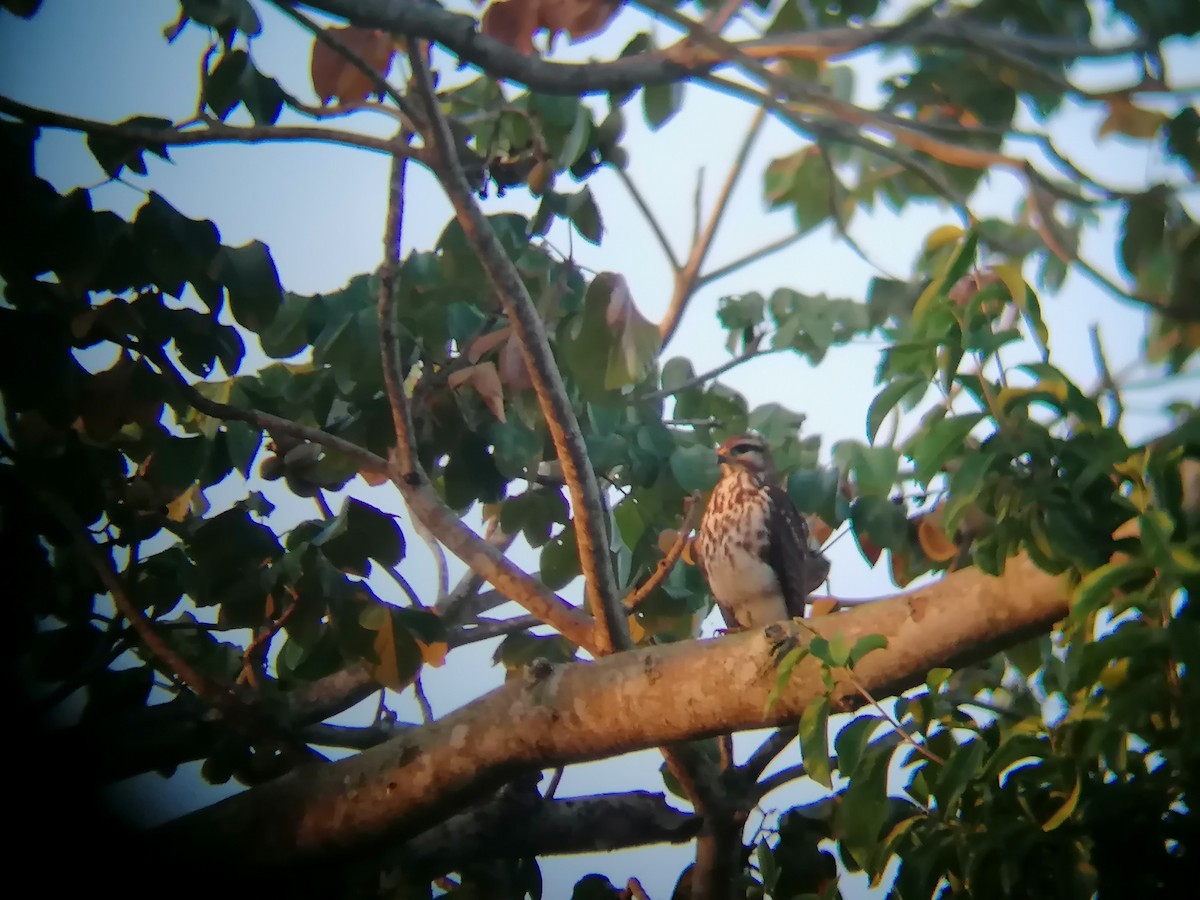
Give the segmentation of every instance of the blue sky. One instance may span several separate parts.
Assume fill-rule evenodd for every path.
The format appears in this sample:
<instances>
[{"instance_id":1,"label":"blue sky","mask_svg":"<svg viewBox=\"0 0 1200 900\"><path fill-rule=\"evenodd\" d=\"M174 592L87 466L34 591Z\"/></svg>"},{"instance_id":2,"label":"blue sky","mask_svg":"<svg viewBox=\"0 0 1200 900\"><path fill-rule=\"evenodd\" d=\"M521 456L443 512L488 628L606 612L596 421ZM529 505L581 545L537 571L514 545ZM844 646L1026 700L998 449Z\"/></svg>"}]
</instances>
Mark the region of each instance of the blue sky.
<instances>
[{"instance_id":1,"label":"blue sky","mask_svg":"<svg viewBox=\"0 0 1200 900\"><path fill-rule=\"evenodd\" d=\"M95 188L93 203L129 216L152 188L190 217L213 219L228 245L260 238L271 247L285 288L303 293L337 290L351 276L377 267L388 161L369 152L290 143L274 147L235 145L172 149L169 164L148 156L150 175ZM160 32L179 12L174 0L54 0L29 23L0 12L0 92L25 103L111 122L142 113L182 120L195 112L198 61L207 33L192 25L169 46ZM851 231L877 268L867 264L823 227L792 247L699 292L666 355L687 355L701 372L729 359L714 314L718 297L754 290L767 294L778 287L861 299L873 274L908 277L925 235L955 217L936 203L924 203L898 216L885 212L857 216ZM698 171L704 170L703 206L709 210L754 111L738 101L689 84L683 111L658 133L648 130L635 99L626 108L629 170L681 256L692 229L692 201ZM723 378L757 404L774 401L808 414L807 431L823 435L825 449L841 438L865 440L864 423L881 342L868 339L831 352L818 369L798 357L775 355L746 365ZM1142 308L1115 300L1083 277L1072 273L1059 295L1041 297L1053 338L1052 360L1087 388L1098 380L1086 337L1090 323L1099 323L1116 371L1137 360L1146 328ZM671 274L644 222L615 176L604 170L590 180L607 228L601 248L574 239L573 252L584 267L624 273L643 315L659 319L671 292ZM770 122L759 138L708 261L717 266L791 232L791 213L765 211L759 176L769 159L797 151L803 140L785 127ZM1104 111L1095 107L1057 116L1054 139L1080 166L1122 188L1137 189L1181 173L1144 145L1121 137L1095 138ZM575 877L600 870L619 882L636 873L655 897L664 895L689 856L686 848L654 848L597 858L546 861L547 897L567 896ZM255 3L265 28L252 47L256 65L301 99L312 100L307 73L311 38L267 4ZM438 714L451 710L502 678L490 665L491 645L456 649L450 665L427 673L426 688ZM559 795L657 787L658 755L647 752L567 771ZM38 170L60 190L102 183L105 177L76 134L46 130L39 145ZM450 217L449 207L427 172L411 167L404 236L406 250L430 248ZM124 786L121 792L156 818L177 813L213 795L197 790L194 772L168 784L152 776ZM848 539L833 548L835 590L846 596L871 596L895 590L883 569L870 571ZM1163 427L1157 408L1167 396L1194 402L1200 388L1194 376L1167 390L1131 393L1127 432L1137 440ZM556 45L565 58L612 57L646 21L624 13L605 34L575 46ZM990 174L975 210L1010 217L1020 191L1010 175ZM1084 253L1107 274L1118 275L1111 251L1116 224L1110 213L1084 244ZM1193 42L1173 47L1167 59L1173 81L1200 86L1200 54ZM434 589L432 566L420 542L412 541L406 575L428 597ZM1077 80L1098 89L1130 80L1128 64L1087 66ZM868 103L882 65L873 54L858 60L858 102ZM486 201L487 212L532 212L532 203L516 192ZM409 694L390 698L401 719L418 720ZM383 135L393 126L382 117L366 116L354 121ZM280 510L278 523L313 514L307 505ZM567 231L558 225L549 238L560 251L568 249ZM371 502L399 509L398 496L375 494ZM659 23L649 28L665 44L676 32ZM384 580L377 588L385 598L393 588ZM444 78L463 77L444 65ZM368 498L364 485L349 491ZM534 562L526 549L517 559Z\"/></svg>"}]
</instances>

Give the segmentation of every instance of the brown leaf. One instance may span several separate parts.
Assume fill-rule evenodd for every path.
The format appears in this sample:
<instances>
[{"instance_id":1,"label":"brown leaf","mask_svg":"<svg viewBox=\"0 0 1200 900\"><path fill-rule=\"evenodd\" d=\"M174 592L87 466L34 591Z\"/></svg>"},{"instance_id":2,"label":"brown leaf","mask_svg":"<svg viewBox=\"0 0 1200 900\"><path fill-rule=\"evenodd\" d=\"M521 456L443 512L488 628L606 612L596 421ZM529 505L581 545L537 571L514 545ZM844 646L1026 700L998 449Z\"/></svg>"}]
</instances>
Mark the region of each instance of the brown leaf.
<instances>
[{"instance_id":1,"label":"brown leaf","mask_svg":"<svg viewBox=\"0 0 1200 900\"><path fill-rule=\"evenodd\" d=\"M824 545L835 529L818 516L813 515L806 517L809 530L811 535L819 545Z\"/></svg>"},{"instance_id":2,"label":"brown leaf","mask_svg":"<svg viewBox=\"0 0 1200 900\"><path fill-rule=\"evenodd\" d=\"M488 5L483 15L480 30L485 35L508 45L526 55L533 55L534 49L532 38L534 33L539 29L539 0L496 0Z\"/></svg>"},{"instance_id":3,"label":"brown leaf","mask_svg":"<svg viewBox=\"0 0 1200 900\"><path fill-rule=\"evenodd\" d=\"M620 0L493 0L485 11L481 23L482 33L511 46L526 55L534 55L533 34L542 29L549 30L551 41L559 31L565 31L573 42L600 33L620 8Z\"/></svg>"},{"instance_id":4,"label":"brown leaf","mask_svg":"<svg viewBox=\"0 0 1200 900\"><path fill-rule=\"evenodd\" d=\"M388 482L389 478L386 473L369 470L360 470L358 473L369 486L377 487Z\"/></svg>"},{"instance_id":5,"label":"brown leaf","mask_svg":"<svg viewBox=\"0 0 1200 900\"><path fill-rule=\"evenodd\" d=\"M472 364L478 363L481 358L491 351L504 344L511 334L511 326L506 326L495 331L477 337L468 346L466 355Z\"/></svg>"},{"instance_id":6,"label":"brown leaf","mask_svg":"<svg viewBox=\"0 0 1200 900\"><path fill-rule=\"evenodd\" d=\"M491 413L501 422L507 421L504 406L503 389L495 363L485 362L456 371L449 376L448 385L452 390L468 384L477 392Z\"/></svg>"},{"instance_id":7,"label":"brown leaf","mask_svg":"<svg viewBox=\"0 0 1200 900\"><path fill-rule=\"evenodd\" d=\"M854 534L860 550L865 559L873 566L876 564L882 553L882 548L866 535L861 534L855 529Z\"/></svg>"},{"instance_id":8,"label":"brown leaf","mask_svg":"<svg viewBox=\"0 0 1200 900\"><path fill-rule=\"evenodd\" d=\"M897 586L902 588L907 586L912 579L909 573L910 561L907 556L900 554L893 550L890 553L890 562L891 576L893 581Z\"/></svg>"},{"instance_id":9,"label":"brown leaf","mask_svg":"<svg viewBox=\"0 0 1200 900\"><path fill-rule=\"evenodd\" d=\"M310 69L313 88L323 104L333 100L344 102L364 100L379 92L376 84L355 66L323 42L315 41L313 47ZM358 56L382 77L386 77L396 46L392 37L385 32L348 26L326 28L325 32Z\"/></svg>"},{"instance_id":10,"label":"brown leaf","mask_svg":"<svg viewBox=\"0 0 1200 900\"><path fill-rule=\"evenodd\" d=\"M1136 106L1124 97L1115 97L1109 101L1109 114L1098 130L1098 136L1103 137L1115 132L1134 138L1146 140L1154 138L1162 125L1170 119L1165 113Z\"/></svg>"},{"instance_id":11,"label":"brown leaf","mask_svg":"<svg viewBox=\"0 0 1200 900\"><path fill-rule=\"evenodd\" d=\"M513 393L532 388L532 380L519 343L515 335L511 335L502 348L499 359L499 369L502 381L509 389Z\"/></svg>"}]
</instances>

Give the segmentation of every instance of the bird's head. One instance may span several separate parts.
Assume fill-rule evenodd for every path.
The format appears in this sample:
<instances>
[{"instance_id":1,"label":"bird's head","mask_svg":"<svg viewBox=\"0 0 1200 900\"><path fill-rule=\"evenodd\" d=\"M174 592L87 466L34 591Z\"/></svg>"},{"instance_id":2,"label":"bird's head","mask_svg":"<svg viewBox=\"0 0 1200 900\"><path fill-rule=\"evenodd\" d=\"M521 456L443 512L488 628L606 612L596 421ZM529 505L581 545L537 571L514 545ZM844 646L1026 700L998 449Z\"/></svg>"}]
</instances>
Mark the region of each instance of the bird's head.
<instances>
[{"instance_id":1,"label":"bird's head","mask_svg":"<svg viewBox=\"0 0 1200 900\"><path fill-rule=\"evenodd\" d=\"M734 469L744 470L759 478L769 478L773 473L774 467L769 448L762 436L755 433L748 433L727 438L717 450L717 455L723 474L731 474Z\"/></svg>"}]
</instances>

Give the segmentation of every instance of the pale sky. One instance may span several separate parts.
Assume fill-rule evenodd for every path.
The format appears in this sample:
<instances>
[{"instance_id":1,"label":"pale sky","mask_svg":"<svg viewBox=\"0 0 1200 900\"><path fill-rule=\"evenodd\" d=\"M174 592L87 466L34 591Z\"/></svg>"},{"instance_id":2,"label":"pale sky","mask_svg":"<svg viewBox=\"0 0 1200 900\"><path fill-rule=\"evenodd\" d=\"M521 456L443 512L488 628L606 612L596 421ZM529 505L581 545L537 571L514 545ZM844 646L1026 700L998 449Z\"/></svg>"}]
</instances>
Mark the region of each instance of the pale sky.
<instances>
[{"instance_id":1,"label":"pale sky","mask_svg":"<svg viewBox=\"0 0 1200 900\"><path fill-rule=\"evenodd\" d=\"M379 265L388 162L369 152L318 145L172 147L169 165L148 154L149 174L94 189L93 204L130 217L152 188L187 216L213 219L227 245L260 238L270 246L285 288L302 293L335 291L353 276ZM207 39L204 30L191 25L169 46L159 33L179 12L174 0L54 0L29 23L0 11L0 93L29 104L114 123L137 113L185 119L194 112L197 62ZM729 359L715 314L718 297L755 290L767 295L777 287L862 299L872 274L906 278L926 234L955 217L937 204L924 203L897 217L884 211L856 216L851 233L879 269L873 269L823 227L796 245L699 292L664 358L685 354L701 372ZM689 84L682 112L657 134L646 127L637 97L625 106L630 172L682 257L692 228L692 200L698 171L704 169L704 209L709 209L752 115L750 106ZM865 440L864 424L882 341L872 339L831 351L818 369L799 357L777 355L753 362L721 378L756 405L774 401L807 414L806 432L822 434L824 454L839 439ZM1041 293L1043 312L1053 336L1051 360L1087 389L1098 381L1087 338L1089 323L1099 322L1114 371L1138 358L1146 328L1142 307L1116 301L1084 277L1073 273L1057 296ZM601 248L574 239L575 259L592 270L622 272L643 315L658 320L671 293L671 275L648 228L615 176L603 169L589 180L607 226ZM760 188L765 163L804 146L797 134L771 121L760 136L708 260L714 268L790 232L791 213L766 211ZM1095 107L1058 115L1053 130L1057 144L1083 168L1119 187L1135 190L1182 173L1145 144L1120 137L1095 138L1103 111ZM687 846L629 851L605 856L543 859L547 898L567 897L576 878L592 870L607 874L618 884L636 874L654 897L665 897L692 853ZM307 74L311 38L271 6L255 2L265 30L252 46L256 65L301 99L313 100ZM437 714L448 712L501 681L503 672L490 666L491 643L455 650L446 668L425 671L425 687ZM660 787L657 753L649 751L566 771L558 796ZM38 153L39 172L62 191L105 180L78 134L44 130ZM195 765L168 783L149 775L121 786L119 793L156 820L208 802L217 792L196 787ZM449 218L449 207L429 175L414 165L410 170L404 235L406 250L431 248ZM832 548L833 584L840 595L866 597L893 592L885 560L871 572L848 538ZM571 47L556 45L564 59L612 58L646 20L626 12L603 35ZM1125 430L1133 441L1162 428L1162 390L1131 392ZM989 175L973 209L1010 216L1019 192L1011 176ZM1110 213L1084 243L1084 255L1109 276L1118 275L1111 252L1116 219ZM407 527L410 550L401 570L431 600L436 585L429 554ZM1195 42L1176 42L1168 56L1169 74L1176 83L1200 85L1200 55ZM1077 79L1093 89L1128 82L1131 69L1119 63L1089 66ZM857 102L870 105L881 64L872 53L859 61ZM533 212L534 204L518 190L485 202L486 212ZM348 491L386 508L400 509L397 495L352 484ZM1194 402L1200 387L1194 373L1168 390L1165 396ZM402 720L420 720L411 692L388 698ZM275 513L277 526L315 513L299 500ZM566 230L560 223L549 236L555 247L568 250ZM388 119L362 117L379 134L391 133ZM650 29L666 44L676 32L659 23ZM765 806L785 808L797 799L768 797ZM383 598L395 592L387 581L372 582ZM536 558L526 549L515 556L536 570ZM365 712L356 709L340 721L361 722ZM443 79L459 78L441 57ZM799 761L794 748L779 766ZM756 742L741 738L740 755ZM578 582L565 593L578 601Z\"/></svg>"}]
</instances>

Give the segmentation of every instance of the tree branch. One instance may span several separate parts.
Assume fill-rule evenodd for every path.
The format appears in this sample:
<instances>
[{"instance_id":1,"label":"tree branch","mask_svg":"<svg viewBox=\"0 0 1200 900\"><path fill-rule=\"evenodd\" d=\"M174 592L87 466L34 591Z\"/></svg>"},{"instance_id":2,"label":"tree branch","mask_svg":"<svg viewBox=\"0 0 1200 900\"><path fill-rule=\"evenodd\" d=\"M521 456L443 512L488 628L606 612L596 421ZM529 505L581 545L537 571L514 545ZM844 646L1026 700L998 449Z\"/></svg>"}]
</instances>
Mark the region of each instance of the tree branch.
<instances>
[{"instance_id":1,"label":"tree branch","mask_svg":"<svg viewBox=\"0 0 1200 900\"><path fill-rule=\"evenodd\" d=\"M460 166L450 131L435 94L423 47L413 43L408 50L416 91L424 107L425 119L431 124L425 138L436 159L432 167L455 210L458 221L504 307L526 365L560 463L570 497L587 600L597 625L595 637L589 643L601 654L632 647L610 560L605 509L579 426L554 359L541 318L521 278L474 199Z\"/></svg>"},{"instance_id":2,"label":"tree branch","mask_svg":"<svg viewBox=\"0 0 1200 900\"><path fill-rule=\"evenodd\" d=\"M301 5L340 17L356 25L434 41L449 50L463 63L476 66L497 78L512 80L541 93L572 95L629 91L644 86L677 82L727 64L728 60L684 42L671 48L607 62L578 64L548 62L536 56L526 56L509 45L481 34L475 17L453 13L436 6L402 0L307 0ZM753 58L828 59L891 39L895 26L868 26L823 29L770 36L736 43L740 51ZM1019 48L1044 59L1107 58L1140 53L1153 45L1145 39L1114 47L1099 47L1087 41L1009 32L999 28L971 26L970 34L999 45ZM910 29L903 37L908 45L955 47L962 45L964 23L937 17Z\"/></svg>"},{"instance_id":3,"label":"tree branch","mask_svg":"<svg viewBox=\"0 0 1200 900\"><path fill-rule=\"evenodd\" d=\"M795 721L810 702L826 695L818 660L801 660L781 697L765 715L766 700L775 683L774 650L780 637L807 641L807 633L787 622L710 641L691 641L638 649L594 662L542 666L427 726L349 759L311 770L305 779L281 779L197 812L164 828L166 839L196 841L223 857L284 864L299 857L318 856L381 839L402 839L440 822L471 799L500 786L517 773L595 759L672 742ZM923 682L930 667L959 665L980 659L1048 628L1067 613L1070 588L1065 578L1048 575L1019 555L997 579L973 569L953 573L934 585L812 621L812 628L826 636L840 631L851 644L866 634L883 634L889 645L865 657L854 670L861 685L884 697ZM854 686L840 678L832 695L836 711L854 709L862 700ZM260 827L264 814L275 824L270 830Z\"/></svg>"},{"instance_id":4,"label":"tree branch","mask_svg":"<svg viewBox=\"0 0 1200 900\"><path fill-rule=\"evenodd\" d=\"M255 143L313 141L355 147L390 154L398 153L420 159L421 151L410 148L397 148L390 140L348 131L318 126L232 126L214 121L207 122L202 128L183 130L101 122L33 107L0 95L0 112L31 124L93 134L109 135L148 145L177 146L190 146L219 143Z\"/></svg>"},{"instance_id":5,"label":"tree branch","mask_svg":"<svg viewBox=\"0 0 1200 900\"><path fill-rule=\"evenodd\" d=\"M659 326L660 336L664 347L669 343L679 325L688 302L695 292L699 282L700 272L709 251L735 185L746 164L751 150L765 120L766 108L760 106L757 110L719 192L716 203L702 232L694 242L682 267L676 267L673 292L668 308Z\"/></svg>"},{"instance_id":6,"label":"tree branch","mask_svg":"<svg viewBox=\"0 0 1200 900\"><path fill-rule=\"evenodd\" d=\"M679 527L677 537L668 551L645 582L627 596L624 603L626 609L632 611L666 579L682 554L692 532L697 526L703 510L703 503L699 494L693 494L686 501L684 518Z\"/></svg>"},{"instance_id":7,"label":"tree branch","mask_svg":"<svg viewBox=\"0 0 1200 900\"><path fill-rule=\"evenodd\" d=\"M408 872L414 871L431 878L456 869L463 862L485 859L514 859L546 855L608 851L664 843L681 843L694 837L701 825L700 817L681 812L667 804L662 794L635 792L550 800L540 797L536 791L518 791L505 787L492 800L453 817L406 843L391 861Z\"/></svg>"}]
</instances>

